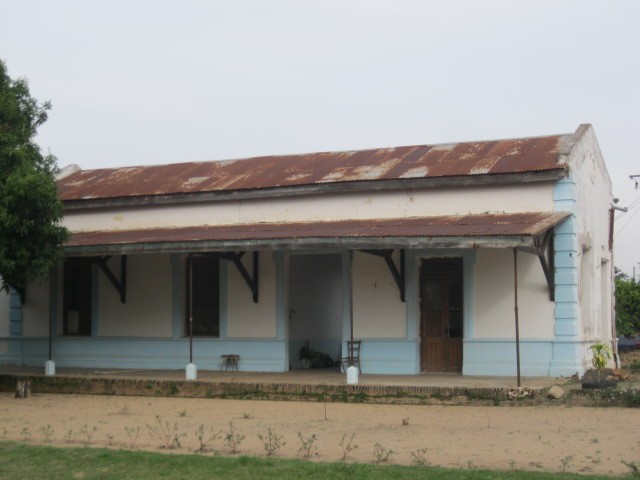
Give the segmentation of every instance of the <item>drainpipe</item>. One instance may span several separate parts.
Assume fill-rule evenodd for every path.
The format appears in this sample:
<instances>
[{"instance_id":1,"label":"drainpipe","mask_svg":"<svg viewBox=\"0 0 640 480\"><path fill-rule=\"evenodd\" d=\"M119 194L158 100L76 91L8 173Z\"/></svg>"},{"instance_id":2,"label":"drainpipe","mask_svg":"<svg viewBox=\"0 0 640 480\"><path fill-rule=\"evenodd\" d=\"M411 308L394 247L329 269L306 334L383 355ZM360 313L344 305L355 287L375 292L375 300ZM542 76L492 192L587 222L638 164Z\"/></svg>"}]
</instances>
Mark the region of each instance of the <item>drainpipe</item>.
<instances>
[{"instance_id":1,"label":"drainpipe","mask_svg":"<svg viewBox=\"0 0 640 480\"><path fill-rule=\"evenodd\" d=\"M618 199L614 198L609 211L610 216L609 243L609 247L611 254L611 273L610 277L611 281L611 327L612 339L611 341L613 349L614 361L616 368L620 368L621 366L618 349L615 306L615 279L614 254L613 250L614 236L614 223L615 219L614 215L614 211L628 212L628 208L616 206Z\"/></svg>"},{"instance_id":2,"label":"drainpipe","mask_svg":"<svg viewBox=\"0 0 640 480\"><path fill-rule=\"evenodd\" d=\"M518 273L517 262L517 248L513 248L514 258L514 285L515 301L514 305L515 319L515 326L516 348L517 372L517 386L520 387L521 385L520 357L520 350L519 327L518 297L518 278L517 271Z\"/></svg>"}]
</instances>

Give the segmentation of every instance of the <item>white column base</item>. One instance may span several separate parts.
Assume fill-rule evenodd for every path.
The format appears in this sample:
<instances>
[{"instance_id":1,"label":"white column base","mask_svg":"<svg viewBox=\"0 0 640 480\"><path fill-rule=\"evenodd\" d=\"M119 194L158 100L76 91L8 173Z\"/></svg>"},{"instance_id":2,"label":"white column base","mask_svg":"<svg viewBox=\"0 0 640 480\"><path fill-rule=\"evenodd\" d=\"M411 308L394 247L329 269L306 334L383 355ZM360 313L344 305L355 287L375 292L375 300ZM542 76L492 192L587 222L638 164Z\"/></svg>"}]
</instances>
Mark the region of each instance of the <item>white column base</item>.
<instances>
[{"instance_id":1,"label":"white column base","mask_svg":"<svg viewBox=\"0 0 640 480\"><path fill-rule=\"evenodd\" d=\"M45 362L45 376L54 376L55 374L55 363L53 360L49 360Z\"/></svg>"},{"instance_id":2,"label":"white column base","mask_svg":"<svg viewBox=\"0 0 640 480\"><path fill-rule=\"evenodd\" d=\"M186 380L196 380L197 376L197 368L195 364L191 363L186 366Z\"/></svg>"},{"instance_id":3,"label":"white column base","mask_svg":"<svg viewBox=\"0 0 640 480\"><path fill-rule=\"evenodd\" d=\"M352 365L352 366L348 367L346 372L347 378L347 384L358 384L358 368Z\"/></svg>"}]
</instances>

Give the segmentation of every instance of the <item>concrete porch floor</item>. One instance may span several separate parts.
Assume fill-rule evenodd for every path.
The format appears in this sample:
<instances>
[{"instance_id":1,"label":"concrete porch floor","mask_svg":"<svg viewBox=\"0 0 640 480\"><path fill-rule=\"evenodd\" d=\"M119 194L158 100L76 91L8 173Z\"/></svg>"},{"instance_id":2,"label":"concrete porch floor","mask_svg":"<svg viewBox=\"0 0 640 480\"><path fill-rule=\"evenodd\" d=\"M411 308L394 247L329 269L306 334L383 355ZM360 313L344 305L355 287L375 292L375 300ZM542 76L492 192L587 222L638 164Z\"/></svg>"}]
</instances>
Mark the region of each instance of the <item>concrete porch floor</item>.
<instances>
[{"instance_id":1,"label":"concrete porch floor","mask_svg":"<svg viewBox=\"0 0 640 480\"><path fill-rule=\"evenodd\" d=\"M346 385L346 375L335 369L309 369L277 373L198 370L197 381L217 383L261 384L334 385ZM382 375L364 374L359 375L359 385L372 386L381 386L467 388L503 388L516 386L516 377L486 376L465 376L457 374ZM78 368L56 368L56 377L78 378L143 380L164 381L185 381L185 370L112 369ZM570 380L566 378L538 377L522 377L521 382L522 386L540 389L563 384ZM44 368L34 367L0 366L0 375L25 376L44 376Z\"/></svg>"}]
</instances>

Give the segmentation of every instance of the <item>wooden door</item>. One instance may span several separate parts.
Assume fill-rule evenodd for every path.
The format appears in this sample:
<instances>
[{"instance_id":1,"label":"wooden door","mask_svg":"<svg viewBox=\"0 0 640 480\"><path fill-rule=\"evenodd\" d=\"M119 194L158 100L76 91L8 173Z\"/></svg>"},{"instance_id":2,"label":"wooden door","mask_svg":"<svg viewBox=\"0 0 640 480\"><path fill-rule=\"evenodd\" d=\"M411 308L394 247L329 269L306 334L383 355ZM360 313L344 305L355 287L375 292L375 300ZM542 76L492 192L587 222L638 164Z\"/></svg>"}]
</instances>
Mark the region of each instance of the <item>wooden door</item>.
<instances>
[{"instance_id":1,"label":"wooden door","mask_svg":"<svg viewBox=\"0 0 640 480\"><path fill-rule=\"evenodd\" d=\"M421 359L422 371L429 372L462 372L463 306L462 258L438 258L422 260L420 276L421 332Z\"/></svg>"}]
</instances>

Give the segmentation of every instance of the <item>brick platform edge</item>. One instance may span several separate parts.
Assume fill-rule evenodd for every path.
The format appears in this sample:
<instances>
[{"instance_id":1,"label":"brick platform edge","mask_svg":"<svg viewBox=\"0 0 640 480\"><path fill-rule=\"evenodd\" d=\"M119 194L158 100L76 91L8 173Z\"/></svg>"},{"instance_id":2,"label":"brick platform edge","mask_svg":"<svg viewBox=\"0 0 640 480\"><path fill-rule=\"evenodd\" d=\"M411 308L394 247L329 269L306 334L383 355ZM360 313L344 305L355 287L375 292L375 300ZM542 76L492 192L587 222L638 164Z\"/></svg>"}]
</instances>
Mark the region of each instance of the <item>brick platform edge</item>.
<instances>
[{"instance_id":1,"label":"brick platform edge","mask_svg":"<svg viewBox=\"0 0 640 480\"><path fill-rule=\"evenodd\" d=\"M493 405L513 402L507 400L507 388L480 388L425 386L324 385L320 384L315 385L280 383L253 383L128 379L69 377L49 377L34 375L0 375L0 392L14 392L18 381L31 381L32 393L78 394L168 397L247 399L286 400L324 402L403 404L462 404ZM525 402L538 402L545 399L546 389L532 389L531 396Z\"/></svg>"}]
</instances>

